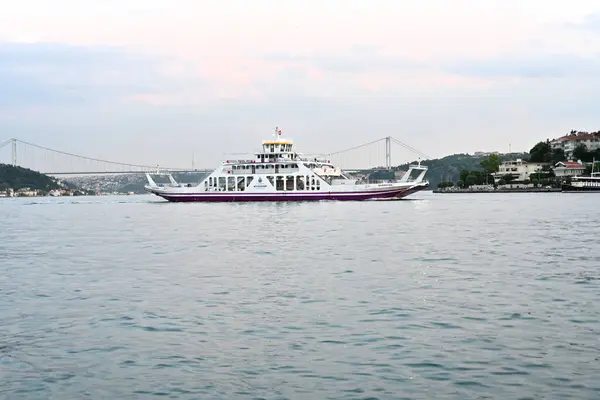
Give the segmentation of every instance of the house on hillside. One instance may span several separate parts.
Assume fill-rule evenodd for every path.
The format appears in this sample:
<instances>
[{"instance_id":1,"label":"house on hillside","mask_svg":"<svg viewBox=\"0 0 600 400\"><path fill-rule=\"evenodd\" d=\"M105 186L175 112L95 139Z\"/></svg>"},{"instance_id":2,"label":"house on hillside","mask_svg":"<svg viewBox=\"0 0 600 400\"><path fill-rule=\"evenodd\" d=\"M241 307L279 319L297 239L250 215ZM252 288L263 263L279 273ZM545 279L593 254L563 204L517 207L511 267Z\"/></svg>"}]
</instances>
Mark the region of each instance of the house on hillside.
<instances>
[{"instance_id":1,"label":"house on hillside","mask_svg":"<svg viewBox=\"0 0 600 400\"><path fill-rule=\"evenodd\" d=\"M562 149L564 152L567 159L572 159L574 150L580 145L585 145L588 151L594 151L600 148L600 136L589 134L579 134L577 135L569 135L558 138L551 141L550 143L552 150Z\"/></svg>"},{"instance_id":2,"label":"house on hillside","mask_svg":"<svg viewBox=\"0 0 600 400\"><path fill-rule=\"evenodd\" d=\"M497 151L493 152L488 152L478 151L474 153L475 158L476 157L487 157L493 154L495 155L499 155L502 154Z\"/></svg>"},{"instance_id":3,"label":"house on hillside","mask_svg":"<svg viewBox=\"0 0 600 400\"><path fill-rule=\"evenodd\" d=\"M541 172L543 167L546 163L529 162L521 159L515 159L517 160L505 161L499 166L499 171L493 174L495 182L497 182L505 176L508 175L512 176L513 180L522 182L530 179L530 175Z\"/></svg>"},{"instance_id":4,"label":"house on hillside","mask_svg":"<svg viewBox=\"0 0 600 400\"><path fill-rule=\"evenodd\" d=\"M571 161L567 161L563 162L557 162L553 169L554 173L557 178L562 178L575 176L584 174L586 168L584 164L580 161L575 162Z\"/></svg>"}]
</instances>

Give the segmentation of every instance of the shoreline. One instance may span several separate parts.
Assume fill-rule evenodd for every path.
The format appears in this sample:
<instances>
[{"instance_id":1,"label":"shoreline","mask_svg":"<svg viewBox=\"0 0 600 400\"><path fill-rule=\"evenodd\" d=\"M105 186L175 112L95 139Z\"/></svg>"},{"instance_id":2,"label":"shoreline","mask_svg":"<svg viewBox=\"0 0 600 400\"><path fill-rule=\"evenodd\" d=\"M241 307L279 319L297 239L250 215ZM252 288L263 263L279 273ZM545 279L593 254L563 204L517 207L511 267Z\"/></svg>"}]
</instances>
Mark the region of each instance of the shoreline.
<instances>
[{"instance_id":1,"label":"shoreline","mask_svg":"<svg viewBox=\"0 0 600 400\"><path fill-rule=\"evenodd\" d=\"M449 194L470 193L496 193L494 194L503 193L558 193L562 192L562 188L529 188L519 189L515 188L513 189L487 190L471 190L467 189L451 190L433 190L433 193Z\"/></svg>"}]
</instances>

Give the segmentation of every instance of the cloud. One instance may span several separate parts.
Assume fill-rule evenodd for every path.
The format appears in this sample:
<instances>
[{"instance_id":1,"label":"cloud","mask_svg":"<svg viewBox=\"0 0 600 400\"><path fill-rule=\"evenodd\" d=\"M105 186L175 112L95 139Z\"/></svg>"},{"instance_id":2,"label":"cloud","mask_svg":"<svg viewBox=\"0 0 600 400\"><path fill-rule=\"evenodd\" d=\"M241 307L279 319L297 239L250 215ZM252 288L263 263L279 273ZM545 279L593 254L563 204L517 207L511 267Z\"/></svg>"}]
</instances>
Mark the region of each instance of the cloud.
<instances>
[{"instance_id":1,"label":"cloud","mask_svg":"<svg viewBox=\"0 0 600 400\"><path fill-rule=\"evenodd\" d=\"M122 48L103 46L76 46L52 43L0 43L0 107L15 107L109 103L127 100L148 101L167 96L191 86L195 89L203 87L201 79L190 71L173 72L169 67L178 62L176 60L133 52Z\"/></svg>"},{"instance_id":2,"label":"cloud","mask_svg":"<svg viewBox=\"0 0 600 400\"><path fill-rule=\"evenodd\" d=\"M0 107L6 108L21 107L58 103L63 105L80 103L83 99L76 94L71 92L67 89L59 90L53 85L46 82L44 80L22 74L0 70Z\"/></svg>"},{"instance_id":3,"label":"cloud","mask_svg":"<svg viewBox=\"0 0 600 400\"><path fill-rule=\"evenodd\" d=\"M188 165L193 150L198 164L205 168L218 163L223 151L253 151L277 124L307 152L323 152L339 150L390 135L432 156L443 156L449 153L482 150L507 150L509 142L513 149L528 150L536 140L561 134L571 129L597 129L597 108L600 85L596 72L600 66L598 57L569 54L570 47L554 47L565 54L554 54L537 47L532 53L521 47L507 50L504 56L497 46L484 53L469 48L470 53L398 53L406 50L400 41L396 49L377 40L351 47L334 46L328 51L319 46L278 46L284 51L263 53L274 46L241 50L224 45L218 38L211 43L224 49L220 54L201 49L189 55L165 56L158 50L151 54L134 51L129 47L97 46L78 46L54 43L0 43L0 107L13 107L10 113L0 111L0 131L15 132L20 139L80 154L143 164ZM394 163L414 159L414 155L403 156L394 150ZM352 165L366 166L369 160L356 155ZM414 47L430 48L425 44L412 42Z\"/></svg>"},{"instance_id":4,"label":"cloud","mask_svg":"<svg viewBox=\"0 0 600 400\"><path fill-rule=\"evenodd\" d=\"M341 73L359 73L398 72L420 68L424 64L413 59L391 55L383 53L377 46L369 45L357 45L346 51L335 53L327 53L303 54L280 52L267 53L264 57L264 61L282 64L301 66L328 72Z\"/></svg>"},{"instance_id":5,"label":"cloud","mask_svg":"<svg viewBox=\"0 0 600 400\"><path fill-rule=\"evenodd\" d=\"M594 13L586 15L581 21L575 23L571 22L565 24L566 28L571 28L590 31L596 32L600 32L600 12Z\"/></svg>"},{"instance_id":6,"label":"cloud","mask_svg":"<svg viewBox=\"0 0 600 400\"><path fill-rule=\"evenodd\" d=\"M600 68L600 56L583 57L573 54L541 54L539 55L515 55L486 59L474 59L445 62L441 63L443 70L456 75L478 78L487 78L491 79L500 78L576 78L597 79Z\"/></svg>"}]
</instances>

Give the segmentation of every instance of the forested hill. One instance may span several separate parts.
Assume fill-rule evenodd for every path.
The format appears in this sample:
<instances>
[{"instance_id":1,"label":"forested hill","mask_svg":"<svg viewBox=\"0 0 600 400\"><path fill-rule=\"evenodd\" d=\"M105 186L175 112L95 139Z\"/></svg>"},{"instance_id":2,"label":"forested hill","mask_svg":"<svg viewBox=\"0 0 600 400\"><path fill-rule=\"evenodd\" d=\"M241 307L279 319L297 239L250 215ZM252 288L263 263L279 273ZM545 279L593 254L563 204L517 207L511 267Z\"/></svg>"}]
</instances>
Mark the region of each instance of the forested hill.
<instances>
[{"instance_id":1,"label":"forested hill","mask_svg":"<svg viewBox=\"0 0 600 400\"><path fill-rule=\"evenodd\" d=\"M446 181L451 181L455 182L459 180L461 170L467 170L472 171L476 170L483 171L480 162L488 157L486 156L477 156L466 154L454 154L439 159L425 160L420 163L428 167L428 171L426 177L429 181L431 190L437 188L439 182ZM499 155L501 161L518 159L516 158L529 159L529 153L511 153L509 154L503 154ZM392 173L385 171L378 171L370 175L370 179L392 179ZM392 168L395 170L408 170L409 163Z\"/></svg>"},{"instance_id":2,"label":"forested hill","mask_svg":"<svg viewBox=\"0 0 600 400\"><path fill-rule=\"evenodd\" d=\"M16 190L24 188L29 188L33 190L38 190L47 191L61 188L61 186L56 179L32 170L20 167L15 167L11 165L4 164L0 164L0 190L5 190L11 188Z\"/></svg>"}]
</instances>

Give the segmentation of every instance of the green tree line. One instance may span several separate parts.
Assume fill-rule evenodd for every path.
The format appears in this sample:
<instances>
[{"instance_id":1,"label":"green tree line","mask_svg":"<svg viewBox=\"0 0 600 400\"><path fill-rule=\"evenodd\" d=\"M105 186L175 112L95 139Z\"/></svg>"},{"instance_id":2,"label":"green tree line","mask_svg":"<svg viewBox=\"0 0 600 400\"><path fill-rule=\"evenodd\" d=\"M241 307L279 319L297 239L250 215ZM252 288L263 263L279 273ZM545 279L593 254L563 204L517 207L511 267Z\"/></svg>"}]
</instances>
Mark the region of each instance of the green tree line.
<instances>
[{"instance_id":1,"label":"green tree line","mask_svg":"<svg viewBox=\"0 0 600 400\"><path fill-rule=\"evenodd\" d=\"M35 171L28 169L5 164L0 164L0 190L4 191L11 188L16 190L27 188L34 190L48 191L62 188L61 185L53 178Z\"/></svg>"}]
</instances>

